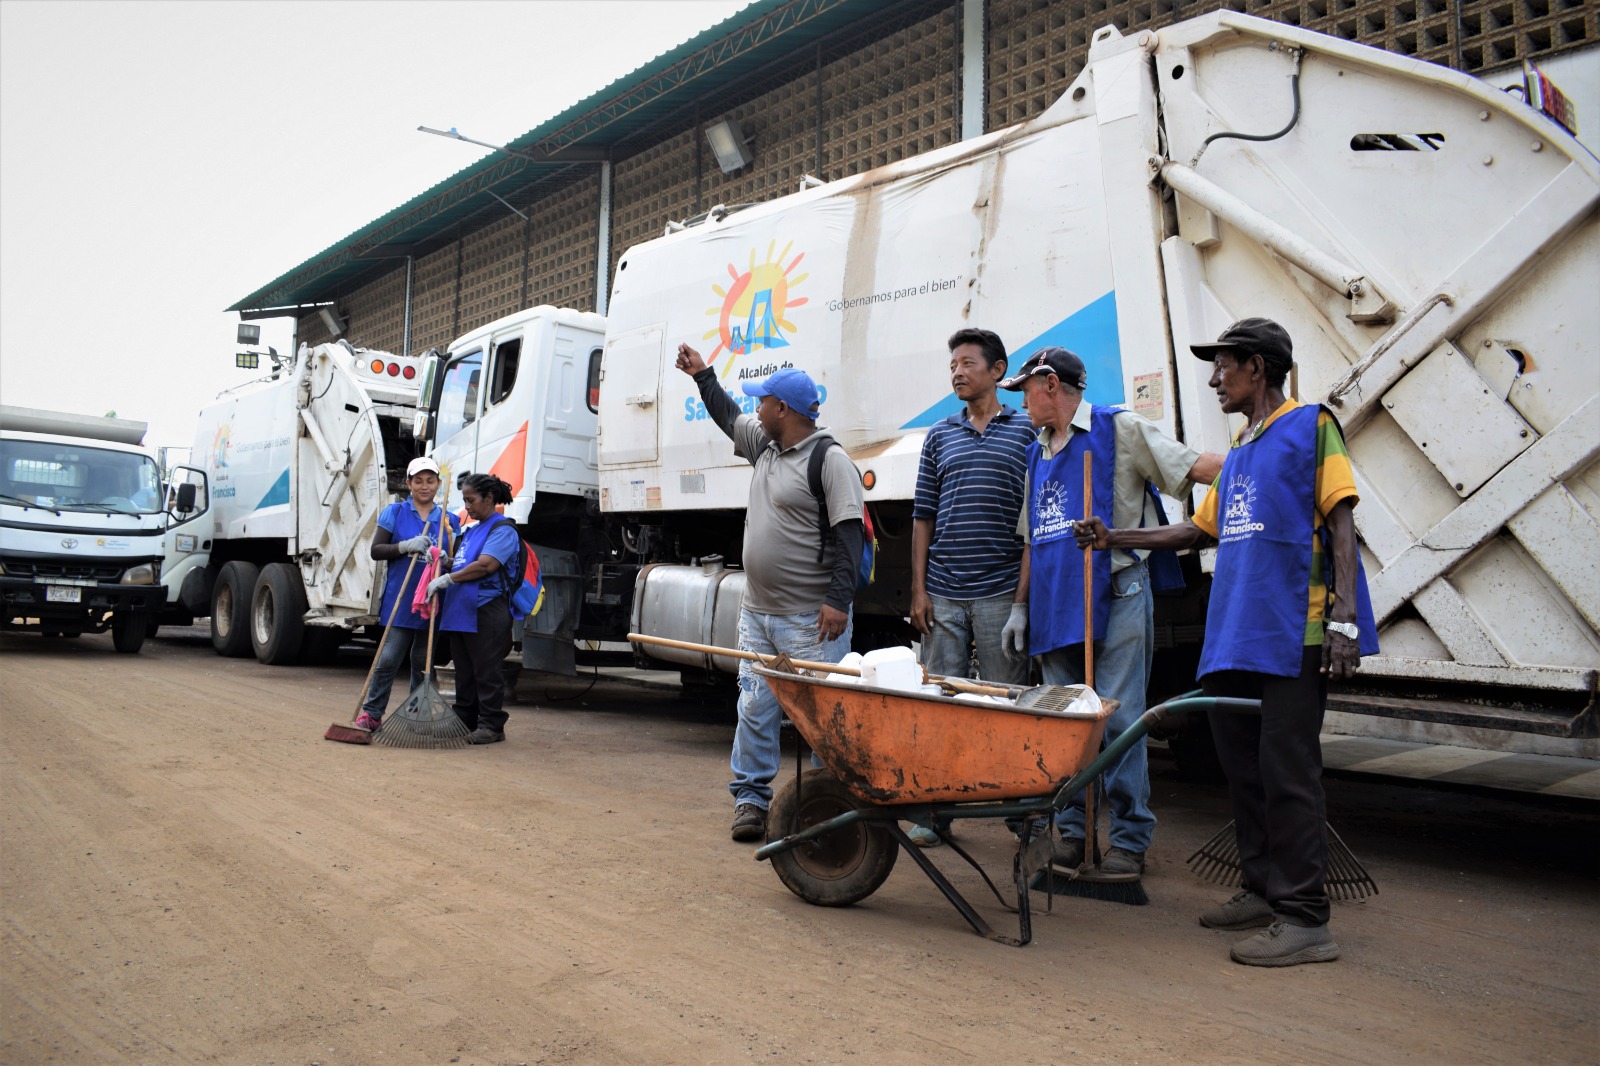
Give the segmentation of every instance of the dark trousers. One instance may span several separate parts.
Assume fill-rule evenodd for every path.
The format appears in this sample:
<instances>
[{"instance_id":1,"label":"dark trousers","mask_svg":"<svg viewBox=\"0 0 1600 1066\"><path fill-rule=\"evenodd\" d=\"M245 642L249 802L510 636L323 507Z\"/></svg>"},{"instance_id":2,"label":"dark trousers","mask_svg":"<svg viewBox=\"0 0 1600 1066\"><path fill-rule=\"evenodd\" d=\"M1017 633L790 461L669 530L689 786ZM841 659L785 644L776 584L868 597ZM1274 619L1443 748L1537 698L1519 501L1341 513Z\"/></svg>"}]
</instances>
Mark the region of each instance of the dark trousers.
<instances>
[{"instance_id":1,"label":"dark trousers","mask_svg":"<svg viewBox=\"0 0 1600 1066\"><path fill-rule=\"evenodd\" d=\"M455 668L454 712L470 730L482 727L502 733L509 715L503 709L505 683L501 667L512 646L512 623L506 601L502 596L478 608L476 633L450 632L452 656Z\"/></svg>"},{"instance_id":2,"label":"dark trousers","mask_svg":"<svg viewBox=\"0 0 1600 1066\"><path fill-rule=\"evenodd\" d=\"M1322 647L1307 646L1298 678L1286 678L1245 671L1219 671L1201 680L1206 694L1261 699L1261 714L1214 712L1209 716L1218 756L1228 779L1245 887L1268 900L1278 917L1298 926L1320 926L1328 921L1329 901L1324 889L1327 859L1326 818L1319 736L1326 706L1327 684L1321 672Z\"/></svg>"}]
</instances>

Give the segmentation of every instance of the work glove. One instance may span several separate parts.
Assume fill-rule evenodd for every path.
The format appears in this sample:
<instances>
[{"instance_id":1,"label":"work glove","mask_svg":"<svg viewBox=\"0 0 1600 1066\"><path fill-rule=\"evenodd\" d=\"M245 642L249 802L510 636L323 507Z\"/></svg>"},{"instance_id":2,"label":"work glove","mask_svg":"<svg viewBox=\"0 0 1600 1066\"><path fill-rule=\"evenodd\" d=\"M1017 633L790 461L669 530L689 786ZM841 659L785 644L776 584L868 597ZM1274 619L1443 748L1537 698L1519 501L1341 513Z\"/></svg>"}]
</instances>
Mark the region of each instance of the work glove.
<instances>
[{"instance_id":1,"label":"work glove","mask_svg":"<svg viewBox=\"0 0 1600 1066\"><path fill-rule=\"evenodd\" d=\"M395 546L401 555L424 555L432 544L428 535L419 534L419 535L397 542Z\"/></svg>"},{"instance_id":2,"label":"work glove","mask_svg":"<svg viewBox=\"0 0 1600 1066\"><path fill-rule=\"evenodd\" d=\"M1026 658L1028 653L1027 637L1028 617L1028 605L1024 603L1014 603L1011 607L1007 621L1002 630L1002 648L1014 658Z\"/></svg>"},{"instance_id":3,"label":"work glove","mask_svg":"<svg viewBox=\"0 0 1600 1066\"><path fill-rule=\"evenodd\" d=\"M450 574L443 574L433 579L427 586L427 593L429 597L442 593L452 583Z\"/></svg>"}]
</instances>

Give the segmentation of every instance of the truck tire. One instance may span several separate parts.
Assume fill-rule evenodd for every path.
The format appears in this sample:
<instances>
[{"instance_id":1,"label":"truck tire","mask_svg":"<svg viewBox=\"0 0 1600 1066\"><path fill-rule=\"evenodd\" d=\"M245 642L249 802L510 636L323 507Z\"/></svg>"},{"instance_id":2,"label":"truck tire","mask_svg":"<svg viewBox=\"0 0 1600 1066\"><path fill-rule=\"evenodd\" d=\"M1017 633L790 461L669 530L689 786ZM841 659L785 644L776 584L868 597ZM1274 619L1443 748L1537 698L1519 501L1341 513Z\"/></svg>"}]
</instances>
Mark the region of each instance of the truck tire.
<instances>
[{"instance_id":1,"label":"truck tire","mask_svg":"<svg viewBox=\"0 0 1600 1066\"><path fill-rule=\"evenodd\" d=\"M146 638L148 631L148 617L142 613L119 611L114 613L111 628L114 648L118 653L135 654L139 652Z\"/></svg>"},{"instance_id":2,"label":"truck tire","mask_svg":"<svg viewBox=\"0 0 1600 1066\"><path fill-rule=\"evenodd\" d=\"M211 641L216 652L227 657L243 657L250 653L250 611L254 588L259 574L258 568L252 563L235 560L224 564L216 580L211 599Z\"/></svg>"},{"instance_id":3,"label":"truck tire","mask_svg":"<svg viewBox=\"0 0 1600 1066\"><path fill-rule=\"evenodd\" d=\"M298 660L305 637L304 615L307 609L307 601L302 581L297 569L286 563L271 563L263 568L255 585L250 614L250 638L257 661L269 665L288 665Z\"/></svg>"}]
</instances>

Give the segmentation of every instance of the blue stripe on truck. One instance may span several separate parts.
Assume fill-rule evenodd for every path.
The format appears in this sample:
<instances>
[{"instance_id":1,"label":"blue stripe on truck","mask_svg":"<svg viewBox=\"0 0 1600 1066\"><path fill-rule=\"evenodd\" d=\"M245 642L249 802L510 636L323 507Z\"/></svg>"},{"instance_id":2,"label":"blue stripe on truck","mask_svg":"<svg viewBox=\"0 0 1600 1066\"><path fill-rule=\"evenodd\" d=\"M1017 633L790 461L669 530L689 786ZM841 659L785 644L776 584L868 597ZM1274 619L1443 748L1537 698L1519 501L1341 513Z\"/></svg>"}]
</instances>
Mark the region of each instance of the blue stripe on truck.
<instances>
[{"instance_id":1,"label":"blue stripe on truck","mask_svg":"<svg viewBox=\"0 0 1600 1066\"><path fill-rule=\"evenodd\" d=\"M287 467L275 481L256 506L256 510L276 506L287 505L289 501L289 472Z\"/></svg>"},{"instance_id":2,"label":"blue stripe on truck","mask_svg":"<svg viewBox=\"0 0 1600 1066\"><path fill-rule=\"evenodd\" d=\"M1086 397L1092 404L1119 404L1125 401L1115 296L1113 291L1092 302L1027 342L1009 347L1008 368L1016 368L1029 355L1041 348L1054 345L1070 349L1084 361L1088 378ZM964 404L951 393L900 427L906 430L927 428L962 409ZM1020 394L1002 392L1000 400L1020 409Z\"/></svg>"}]
</instances>

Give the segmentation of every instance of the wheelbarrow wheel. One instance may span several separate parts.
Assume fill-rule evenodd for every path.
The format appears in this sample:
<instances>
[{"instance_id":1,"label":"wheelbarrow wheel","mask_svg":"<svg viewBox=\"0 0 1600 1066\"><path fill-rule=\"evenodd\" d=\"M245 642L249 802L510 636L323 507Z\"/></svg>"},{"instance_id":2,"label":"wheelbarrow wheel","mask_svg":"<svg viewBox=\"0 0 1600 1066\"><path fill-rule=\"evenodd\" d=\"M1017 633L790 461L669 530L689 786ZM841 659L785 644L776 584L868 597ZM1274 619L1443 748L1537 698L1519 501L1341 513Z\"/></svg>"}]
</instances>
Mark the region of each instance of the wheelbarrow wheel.
<instances>
[{"instance_id":1,"label":"wheelbarrow wheel","mask_svg":"<svg viewBox=\"0 0 1600 1066\"><path fill-rule=\"evenodd\" d=\"M771 862L783 884L804 901L819 906L848 906L870 896L890 875L898 854L897 844L887 832L869 823L859 822L773 856ZM768 813L768 834L774 839L804 830L862 805L827 769L810 769L801 777L798 789L793 779L777 793Z\"/></svg>"}]
</instances>

